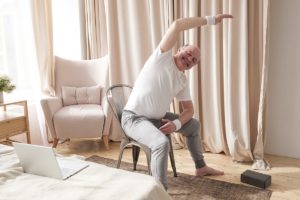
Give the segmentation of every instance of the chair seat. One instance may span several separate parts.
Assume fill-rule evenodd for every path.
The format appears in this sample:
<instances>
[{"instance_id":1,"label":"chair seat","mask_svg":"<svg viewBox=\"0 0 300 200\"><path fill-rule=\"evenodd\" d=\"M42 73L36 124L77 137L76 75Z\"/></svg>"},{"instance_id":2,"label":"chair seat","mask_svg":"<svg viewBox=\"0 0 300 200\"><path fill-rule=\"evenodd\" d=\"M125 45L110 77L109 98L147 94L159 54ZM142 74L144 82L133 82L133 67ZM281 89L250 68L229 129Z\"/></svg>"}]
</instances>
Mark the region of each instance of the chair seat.
<instances>
[{"instance_id":1,"label":"chair seat","mask_svg":"<svg viewBox=\"0 0 300 200\"><path fill-rule=\"evenodd\" d=\"M92 138L100 137L103 129L105 116L101 105L93 104L83 104L77 105L66 106L61 109L55 113L53 118L55 130L58 138ZM84 137L83 136L82 132L84 133Z\"/></svg>"}]
</instances>

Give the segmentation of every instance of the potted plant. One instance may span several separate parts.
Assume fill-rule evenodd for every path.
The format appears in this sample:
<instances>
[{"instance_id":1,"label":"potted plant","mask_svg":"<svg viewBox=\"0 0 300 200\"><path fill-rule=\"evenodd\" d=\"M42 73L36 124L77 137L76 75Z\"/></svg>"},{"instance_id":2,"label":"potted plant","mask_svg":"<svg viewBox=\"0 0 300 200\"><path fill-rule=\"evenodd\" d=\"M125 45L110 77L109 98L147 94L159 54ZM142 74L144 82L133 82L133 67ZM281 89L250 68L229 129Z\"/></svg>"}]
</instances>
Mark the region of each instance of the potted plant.
<instances>
[{"instance_id":1,"label":"potted plant","mask_svg":"<svg viewBox=\"0 0 300 200\"><path fill-rule=\"evenodd\" d=\"M9 77L5 75L0 75L0 103L3 103L4 99L3 101L3 92L9 93L15 89L15 85L11 83L11 81Z\"/></svg>"}]
</instances>

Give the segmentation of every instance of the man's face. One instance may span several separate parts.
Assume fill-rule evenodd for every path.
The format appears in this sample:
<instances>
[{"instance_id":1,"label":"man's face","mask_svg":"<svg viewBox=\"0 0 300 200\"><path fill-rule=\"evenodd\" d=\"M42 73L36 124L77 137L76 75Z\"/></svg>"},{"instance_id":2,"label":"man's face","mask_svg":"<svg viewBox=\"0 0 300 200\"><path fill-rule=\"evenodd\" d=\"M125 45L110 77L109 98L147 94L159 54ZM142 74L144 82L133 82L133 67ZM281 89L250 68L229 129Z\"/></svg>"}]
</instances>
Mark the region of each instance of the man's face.
<instances>
[{"instance_id":1,"label":"man's face","mask_svg":"<svg viewBox=\"0 0 300 200\"><path fill-rule=\"evenodd\" d=\"M193 66L197 64L200 59L200 52L199 48L193 45L188 45L190 46L185 46L179 49L176 55L177 59L176 64L180 71L187 70L191 69Z\"/></svg>"}]
</instances>

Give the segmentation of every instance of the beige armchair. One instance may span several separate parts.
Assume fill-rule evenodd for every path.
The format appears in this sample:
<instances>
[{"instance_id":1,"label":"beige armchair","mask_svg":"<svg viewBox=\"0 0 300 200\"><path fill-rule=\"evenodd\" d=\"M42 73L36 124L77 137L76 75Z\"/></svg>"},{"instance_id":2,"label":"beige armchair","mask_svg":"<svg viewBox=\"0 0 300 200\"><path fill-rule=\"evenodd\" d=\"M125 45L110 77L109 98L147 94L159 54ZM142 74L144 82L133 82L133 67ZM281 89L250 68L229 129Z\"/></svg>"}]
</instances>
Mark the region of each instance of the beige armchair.
<instances>
[{"instance_id":1,"label":"beige armchair","mask_svg":"<svg viewBox=\"0 0 300 200\"><path fill-rule=\"evenodd\" d=\"M108 149L109 131L112 119L112 114L107 103L106 104L105 93L109 83L108 78L108 57L106 56L99 59L77 61L64 59L59 57L55 57L55 97L46 98L41 100L41 104L45 117L47 129L50 133L53 139L53 147L57 146L59 140L77 138L102 138L106 148Z\"/></svg>"}]
</instances>

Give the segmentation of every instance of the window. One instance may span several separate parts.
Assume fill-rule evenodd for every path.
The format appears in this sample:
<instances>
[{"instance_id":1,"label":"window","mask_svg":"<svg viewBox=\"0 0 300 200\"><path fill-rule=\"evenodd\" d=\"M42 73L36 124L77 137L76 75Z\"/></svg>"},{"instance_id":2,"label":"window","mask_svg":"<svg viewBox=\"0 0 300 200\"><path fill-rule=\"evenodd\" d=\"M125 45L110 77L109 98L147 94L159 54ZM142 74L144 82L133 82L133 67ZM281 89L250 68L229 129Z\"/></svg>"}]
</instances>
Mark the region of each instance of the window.
<instances>
[{"instance_id":1,"label":"window","mask_svg":"<svg viewBox=\"0 0 300 200\"><path fill-rule=\"evenodd\" d=\"M16 86L16 90L11 93L4 96L5 101L9 101L13 99L21 100L28 99L30 125L32 140L36 143L47 143L44 127L44 121L42 112L39 101L41 94L39 69L38 67L36 53L31 11L31 0L0 0L0 74L4 74L8 75ZM53 19L54 45L54 54L64 57L77 59L81 58L80 22L79 17L79 1L71 0L53 0Z\"/></svg>"},{"instance_id":2,"label":"window","mask_svg":"<svg viewBox=\"0 0 300 200\"><path fill-rule=\"evenodd\" d=\"M36 60L36 55L35 50L32 24L30 6L30 0L1 0L0 3L0 73L8 75L16 85L17 91L30 89L38 87L39 81Z\"/></svg>"},{"instance_id":3,"label":"window","mask_svg":"<svg viewBox=\"0 0 300 200\"><path fill-rule=\"evenodd\" d=\"M80 60L82 56L81 45L81 40L80 17L80 0L74 1L76 0L52 0L52 8L53 30L53 42L54 54L61 57L71 59L75 59Z\"/></svg>"},{"instance_id":4,"label":"window","mask_svg":"<svg viewBox=\"0 0 300 200\"><path fill-rule=\"evenodd\" d=\"M40 81L36 55L34 35L32 22L31 7L31 0L0 0L0 74L4 74L8 75L16 86L16 90L11 95L5 94L6 97L15 96L19 96L16 98L25 98L29 100L33 98L32 92L39 93L40 91ZM81 59L81 38L79 8L79 1L69 0L52 0L53 32L54 50L54 54L65 58L76 59Z\"/></svg>"}]
</instances>

